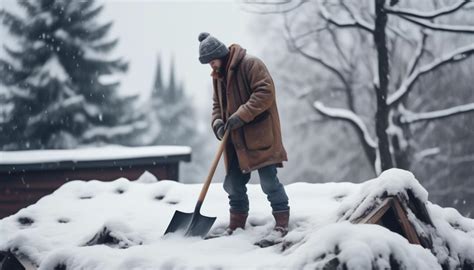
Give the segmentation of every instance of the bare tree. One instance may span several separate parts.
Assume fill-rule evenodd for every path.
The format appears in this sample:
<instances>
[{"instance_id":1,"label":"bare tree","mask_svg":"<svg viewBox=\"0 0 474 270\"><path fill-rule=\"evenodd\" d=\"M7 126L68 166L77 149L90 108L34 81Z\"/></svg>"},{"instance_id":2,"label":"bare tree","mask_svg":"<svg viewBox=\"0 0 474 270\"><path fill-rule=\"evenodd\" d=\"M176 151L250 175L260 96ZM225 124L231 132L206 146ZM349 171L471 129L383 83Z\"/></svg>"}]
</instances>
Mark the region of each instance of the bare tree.
<instances>
[{"instance_id":1,"label":"bare tree","mask_svg":"<svg viewBox=\"0 0 474 270\"><path fill-rule=\"evenodd\" d=\"M344 120L349 123L356 129L366 155L377 173L395 166L400 168L409 169L410 165L409 156L411 141L410 125L422 122L426 123L436 120L465 114L474 111L474 103L457 104L443 109L437 109L427 112L415 112L407 109L408 96L427 75L433 74L452 64L464 61L474 53L474 44L460 46L440 55L429 49L428 39L439 33L451 33L459 35L474 35L474 27L467 25L454 25L443 21L454 21L450 17L471 8L470 0L462 0L440 7L435 0L432 11L422 11L418 8L399 7L407 3L394 0L374 0L363 2L359 1L329 0L314 1L302 0L297 1L285 0L245 0L243 7L248 11L263 14L282 14L289 50L317 64L333 77L332 83L324 90L314 87L298 95L303 98L314 98L313 91L338 91L342 89L345 94L345 105L340 107L328 106L321 96L312 103L315 110L328 118ZM362 90L371 89L372 96L369 100L376 104L374 121L368 121L364 116L367 104L358 104L355 93L359 96ZM412 55L401 54L399 50L412 52Z\"/></svg>"}]
</instances>

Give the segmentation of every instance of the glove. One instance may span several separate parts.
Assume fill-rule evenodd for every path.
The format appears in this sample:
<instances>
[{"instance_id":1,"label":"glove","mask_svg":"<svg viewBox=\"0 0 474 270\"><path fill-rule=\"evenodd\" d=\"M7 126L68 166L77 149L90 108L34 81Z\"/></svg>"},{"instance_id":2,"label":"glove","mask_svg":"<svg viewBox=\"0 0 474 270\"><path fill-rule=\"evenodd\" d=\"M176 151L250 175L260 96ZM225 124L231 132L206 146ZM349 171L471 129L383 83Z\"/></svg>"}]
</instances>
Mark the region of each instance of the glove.
<instances>
[{"instance_id":1,"label":"glove","mask_svg":"<svg viewBox=\"0 0 474 270\"><path fill-rule=\"evenodd\" d=\"M224 123L222 119L216 119L214 122L212 127L215 135L218 140L222 140L222 137L223 139L225 129L224 128Z\"/></svg>"},{"instance_id":2,"label":"glove","mask_svg":"<svg viewBox=\"0 0 474 270\"><path fill-rule=\"evenodd\" d=\"M233 130L241 127L246 124L245 123L238 115L234 114L230 116L226 124L225 125L224 130Z\"/></svg>"}]
</instances>

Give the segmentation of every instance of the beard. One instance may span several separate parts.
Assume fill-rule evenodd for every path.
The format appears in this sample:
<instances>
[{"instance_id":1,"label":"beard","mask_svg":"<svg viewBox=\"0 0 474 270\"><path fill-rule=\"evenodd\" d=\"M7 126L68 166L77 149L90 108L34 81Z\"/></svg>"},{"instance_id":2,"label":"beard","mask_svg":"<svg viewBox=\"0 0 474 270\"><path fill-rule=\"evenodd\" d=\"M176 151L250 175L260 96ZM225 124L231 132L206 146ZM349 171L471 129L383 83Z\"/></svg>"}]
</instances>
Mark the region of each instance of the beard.
<instances>
[{"instance_id":1,"label":"beard","mask_svg":"<svg viewBox=\"0 0 474 270\"><path fill-rule=\"evenodd\" d=\"M223 67L217 67L213 69L215 73L216 72L218 74L222 74L220 75L224 74L224 70L225 71Z\"/></svg>"}]
</instances>

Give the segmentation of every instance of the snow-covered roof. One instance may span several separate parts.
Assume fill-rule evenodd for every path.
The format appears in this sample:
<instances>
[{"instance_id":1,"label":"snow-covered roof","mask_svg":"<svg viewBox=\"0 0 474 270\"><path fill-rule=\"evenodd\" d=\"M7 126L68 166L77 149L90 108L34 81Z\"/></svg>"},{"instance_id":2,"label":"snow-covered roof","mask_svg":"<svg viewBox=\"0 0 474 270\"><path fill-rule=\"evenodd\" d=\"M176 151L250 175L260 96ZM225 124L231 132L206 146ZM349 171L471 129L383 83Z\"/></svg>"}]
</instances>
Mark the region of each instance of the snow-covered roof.
<instances>
[{"instance_id":1,"label":"snow-covered roof","mask_svg":"<svg viewBox=\"0 0 474 270\"><path fill-rule=\"evenodd\" d=\"M4 151L0 152L0 171L14 166L16 170L22 167L29 168L35 165L40 165L44 168L57 167L61 164L69 166L72 162L77 165L86 164L93 162L114 162L114 164L133 159L150 159L174 161L182 160L185 161L190 161L191 148L187 146L159 146L129 147L114 145L100 147L60 150L38 150L16 151Z\"/></svg>"},{"instance_id":2,"label":"snow-covered roof","mask_svg":"<svg viewBox=\"0 0 474 270\"><path fill-rule=\"evenodd\" d=\"M348 183L330 183L322 184L296 183L286 186L291 208L290 231L281 244L266 248L259 248L253 244L272 230L274 224L269 204L259 185L247 185L251 208L246 230L236 230L231 236L205 240L197 237L187 238L179 234L163 235L175 211L193 212L202 184L184 184L172 181L158 181L147 172L135 182L122 178L112 182L86 181L75 181L67 183L51 195L9 217L0 220L0 250L10 250L18 256L32 261L42 269L64 268L69 269L284 269L320 269L334 261L350 269L389 269L396 264L402 269L442 269L441 263L448 269L454 269L462 264L474 262L474 220L463 217L453 208L443 208L428 201L426 192L410 172L399 170L389 170L378 178L360 184ZM412 190L414 196L426 205L433 222L434 246L432 250L411 244L400 235L378 225L364 224L355 224L339 219L346 214L355 214L363 205L357 205L362 198L374 198L383 193L396 194L403 193L408 189ZM227 195L220 184L212 184L201 210L203 216L218 217L211 231L223 231L228 221L228 210Z\"/></svg>"}]
</instances>

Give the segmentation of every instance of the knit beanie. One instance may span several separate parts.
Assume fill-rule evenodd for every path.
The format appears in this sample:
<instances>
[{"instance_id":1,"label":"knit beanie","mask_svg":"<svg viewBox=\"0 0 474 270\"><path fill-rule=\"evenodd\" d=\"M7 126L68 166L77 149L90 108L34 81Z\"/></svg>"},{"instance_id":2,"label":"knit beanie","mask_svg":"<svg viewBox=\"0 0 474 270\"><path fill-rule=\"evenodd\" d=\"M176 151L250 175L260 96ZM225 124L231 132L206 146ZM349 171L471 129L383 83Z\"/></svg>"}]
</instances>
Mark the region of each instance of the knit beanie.
<instances>
[{"instance_id":1,"label":"knit beanie","mask_svg":"<svg viewBox=\"0 0 474 270\"><path fill-rule=\"evenodd\" d=\"M199 60L202 64L206 64L215 59L221 58L227 55L229 52L228 48L220 41L206 32L202 32L199 36L198 39L200 43L199 48Z\"/></svg>"}]
</instances>

